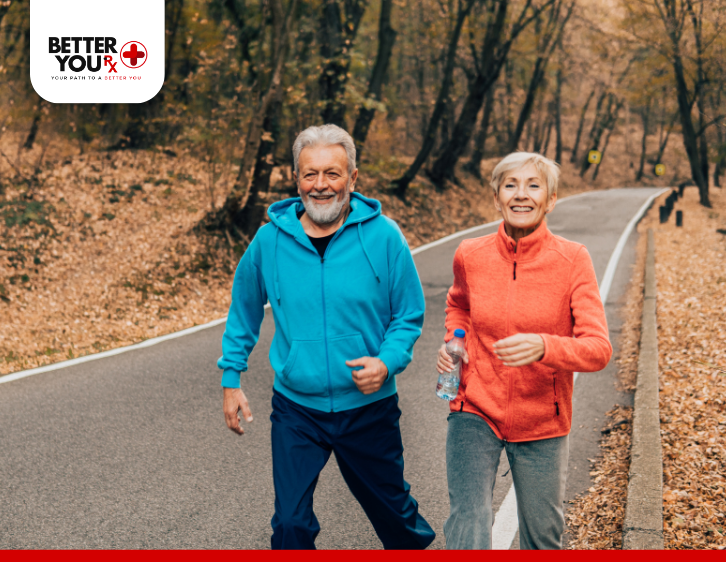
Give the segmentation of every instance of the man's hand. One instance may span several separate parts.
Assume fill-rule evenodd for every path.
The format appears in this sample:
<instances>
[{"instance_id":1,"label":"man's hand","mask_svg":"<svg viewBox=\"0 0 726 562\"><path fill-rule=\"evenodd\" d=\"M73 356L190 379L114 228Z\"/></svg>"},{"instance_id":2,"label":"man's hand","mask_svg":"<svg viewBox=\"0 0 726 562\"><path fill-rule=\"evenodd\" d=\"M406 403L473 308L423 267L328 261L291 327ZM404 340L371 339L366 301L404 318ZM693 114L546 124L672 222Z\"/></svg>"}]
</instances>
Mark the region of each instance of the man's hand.
<instances>
[{"instance_id":1,"label":"man's hand","mask_svg":"<svg viewBox=\"0 0 726 562\"><path fill-rule=\"evenodd\" d=\"M544 342L541 336L537 334L517 334L495 342L493 347L498 358L503 361L504 365L511 367L519 367L528 365L541 359L544 354Z\"/></svg>"},{"instance_id":2,"label":"man's hand","mask_svg":"<svg viewBox=\"0 0 726 562\"><path fill-rule=\"evenodd\" d=\"M357 359L346 361L346 365L350 367L363 367L363 369L355 370L351 371L353 380L361 393L365 394L371 394L379 390L385 381L388 375L388 370L386 366L380 359L373 357L362 357Z\"/></svg>"},{"instance_id":3,"label":"man's hand","mask_svg":"<svg viewBox=\"0 0 726 562\"><path fill-rule=\"evenodd\" d=\"M241 411L244 417L247 422L252 422L253 418L248 403L247 399L243 392L238 388L224 388L223 409L227 426L233 431L240 435L244 434L244 430L240 425L241 420L237 412Z\"/></svg>"}]
</instances>

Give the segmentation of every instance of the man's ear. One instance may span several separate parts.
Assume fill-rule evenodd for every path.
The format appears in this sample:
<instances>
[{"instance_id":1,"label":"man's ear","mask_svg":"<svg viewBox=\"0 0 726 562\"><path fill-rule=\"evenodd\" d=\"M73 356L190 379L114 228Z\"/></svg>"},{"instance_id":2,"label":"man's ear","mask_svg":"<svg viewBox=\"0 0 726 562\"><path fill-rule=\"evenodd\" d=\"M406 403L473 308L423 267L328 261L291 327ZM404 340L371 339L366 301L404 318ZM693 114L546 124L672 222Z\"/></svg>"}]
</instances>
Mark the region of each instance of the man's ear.
<instances>
[{"instance_id":1,"label":"man's ear","mask_svg":"<svg viewBox=\"0 0 726 562\"><path fill-rule=\"evenodd\" d=\"M351 174L350 179L350 183L349 192L352 192L351 193L355 191L355 183L357 179L358 175L358 169L355 169Z\"/></svg>"},{"instance_id":2,"label":"man's ear","mask_svg":"<svg viewBox=\"0 0 726 562\"><path fill-rule=\"evenodd\" d=\"M302 196L301 192L300 191L300 187L298 179L298 175L293 170L292 175L292 177L295 184L298 195Z\"/></svg>"}]
</instances>

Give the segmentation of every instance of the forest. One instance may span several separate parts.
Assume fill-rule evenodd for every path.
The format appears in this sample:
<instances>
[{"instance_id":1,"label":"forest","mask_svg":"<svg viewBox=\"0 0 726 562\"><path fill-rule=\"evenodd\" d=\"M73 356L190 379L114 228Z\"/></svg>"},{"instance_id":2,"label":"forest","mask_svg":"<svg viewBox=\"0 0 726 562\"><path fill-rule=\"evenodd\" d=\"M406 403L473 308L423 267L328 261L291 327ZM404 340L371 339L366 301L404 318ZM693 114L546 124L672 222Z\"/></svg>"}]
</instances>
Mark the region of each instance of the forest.
<instances>
[{"instance_id":1,"label":"forest","mask_svg":"<svg viewBox=\"0 0 726 562\"><path fill-rule=\"evenodd\" d=\"M519 149L540 152L573 168L584 181L596 181L601 168L615 166L626 169L629 184L652 180L669 144L676 154L666 165L666 178L673 184L685 182L699 189L701 205L709 206L708 182L719 187L726 157L723 121L726 78L722 63L725 0L210 0L166 0L165 82L160 94L144 104L50 104L34 93L29 78L29 1L0 1L0 134L14 138L12 146L3 142L1 186L24 184L33 187L47 150L31 155L31 148L62 143L81 154L91 151L152 150L194 159L205 167L211 203L202 223L206 230L240 241L249 240L263 221L269 190L294 192L290 174L292 141L305 126L334 122L350 131L356 142L361 165L378 176L381 187L405 202L415 182L424 181L444 193L464 177L481 178L481 162ZM617 136L624 140L629 163L609 159L608 147ZM593 166L587 156L593 149L601 152L601 162ZM687 173L679 175L673 159L685 162Z\"/></svg>"}]
</instances>

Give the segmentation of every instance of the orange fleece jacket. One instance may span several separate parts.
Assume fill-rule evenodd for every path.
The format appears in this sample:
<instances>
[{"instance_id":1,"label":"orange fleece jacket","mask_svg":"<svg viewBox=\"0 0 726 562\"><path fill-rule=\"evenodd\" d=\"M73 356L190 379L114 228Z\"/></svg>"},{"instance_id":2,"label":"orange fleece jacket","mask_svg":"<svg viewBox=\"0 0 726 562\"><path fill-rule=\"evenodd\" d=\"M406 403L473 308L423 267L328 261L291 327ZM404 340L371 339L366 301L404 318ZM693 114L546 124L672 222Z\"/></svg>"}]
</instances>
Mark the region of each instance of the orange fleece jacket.
<instances>
[{"instance_id":1,"label":"orange fleece jacket","mask_svg":"<svg viewBox=\"0 0 726 562\"><path fill-rule=\"evenodd\" d=\"M538 440L566 435L570 432L572 413L573 371L590 372L602 370L608 363L612 354L606 319L592 262L586 247L551 234L544 221L532 234L520 239L518 245L505 233L503 222L496 234L463 241L456 252L454 260L454 283L447 296L445 341L450 341L456 328L466 329L466 345L470 360L468 365L462 364L460 385L457 397L450 404L451 411L477 414L485 419L499 438L512 442ZM517 333L537 333L543 338L545 350L542 359L524 367L506 367L493 351L493 343Z\"/></svg>"}]
</instances>

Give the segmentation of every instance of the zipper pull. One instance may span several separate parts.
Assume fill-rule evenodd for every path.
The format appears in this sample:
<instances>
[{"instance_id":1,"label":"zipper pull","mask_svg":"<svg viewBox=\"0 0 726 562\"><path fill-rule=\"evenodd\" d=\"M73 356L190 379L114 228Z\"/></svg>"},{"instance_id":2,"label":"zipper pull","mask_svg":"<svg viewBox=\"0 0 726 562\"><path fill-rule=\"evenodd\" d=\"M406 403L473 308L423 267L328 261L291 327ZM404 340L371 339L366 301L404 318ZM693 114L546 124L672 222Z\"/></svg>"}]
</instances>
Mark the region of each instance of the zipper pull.
<instances>
[{"instance_id":1,"label":"zipper pull","mask_svg":"<svg viewBox=\"0 0 726 562\"><path fill-rule=\"evenodd\" d=\"M321 261L320 259L321 264L323 264L325 260L323 260L325 259L321 257Z\"/></svg>"},{"instance_id":2,"label":"zipper pull","mask_svg":"<svg viewBox=\"0 0 726 562\"><path fill-rule=\"evenodd\" d=\"M513 280L516 280L516 269L517 263L515 260L513 267Z\"/></svg>"},{"instance_id":3,"label":"zipper pull","mask_svg":"<svg viewBox=\"0 0 726 562\"><path fill-rule=\"evenodd\" d=\"M460 412L464 411L463 410L463 407L464 403L462 399L460 407Z\"/></svg>"},{"instance_id":4,"label":"zipper pull","mask_svg":"<svg viewBox=\"0 0 726 562\"><path fill-rule=\"evenodd\" d=\"M559 402L555 401L556 413L557 416L559 416L559 408L558 403Z\"/></svg>"}]
</instances>

